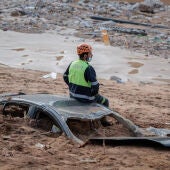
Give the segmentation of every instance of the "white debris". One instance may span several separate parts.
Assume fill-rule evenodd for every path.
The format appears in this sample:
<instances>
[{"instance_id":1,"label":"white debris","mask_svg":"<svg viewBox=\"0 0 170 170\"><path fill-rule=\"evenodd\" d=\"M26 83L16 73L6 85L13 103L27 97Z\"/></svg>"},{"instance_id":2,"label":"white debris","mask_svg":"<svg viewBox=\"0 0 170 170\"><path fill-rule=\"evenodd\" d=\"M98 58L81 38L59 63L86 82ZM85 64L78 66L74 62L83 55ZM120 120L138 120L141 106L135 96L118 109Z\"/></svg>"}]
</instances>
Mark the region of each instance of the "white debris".
<instances>
[{"instance_id":1,"label":"white debris","mask_svg":"<svg viewBox=\"0 0 170 170\"><path fill-rule=\"evenodd\" d=\"M56 79L57 77L57 73L52 72L49 74L47 74L42 77L44 78L49 78Z\"/></svg>"},{"instance_id":2,"label":"white debris","mask_svg":"<svg viewBox=\"0 0 170 170\"><path fill-rule=\"evenodd\" d=\"M38 143L34 145L38 148L42 148L41 149L45 147L46 146L40 143Z\"/></svg>"},{"instance_id":3,"label":"white debris","mask_svg":"<svg viewBox=\"0 0 170 170\"><path fill-rule=\"evenodd\" d=\"M60 133L61 131L57 126L53 125L51 131L54 133Z\"/></svg>"}]
</instances>

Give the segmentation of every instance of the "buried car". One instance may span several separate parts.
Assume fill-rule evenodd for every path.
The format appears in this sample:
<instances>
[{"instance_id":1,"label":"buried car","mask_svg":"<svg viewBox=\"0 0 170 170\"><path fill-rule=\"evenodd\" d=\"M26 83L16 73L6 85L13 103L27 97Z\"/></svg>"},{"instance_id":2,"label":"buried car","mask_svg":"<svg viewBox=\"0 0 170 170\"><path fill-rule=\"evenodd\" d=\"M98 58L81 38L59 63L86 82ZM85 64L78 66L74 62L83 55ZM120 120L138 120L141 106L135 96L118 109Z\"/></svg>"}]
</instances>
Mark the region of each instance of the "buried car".
<instances>
[{"instance_id":1,"label":"buried car","mask_svg":"<svg viewBox=\"0 0 170 170\"><path fill-rule=\"evenodd\" d=\"M64 133L68 138L81 145L83 145L88 141L92 143L102 144L104 140L105 144L115 145L119 144L144 144L154 146L161 146L165 147L170 148L170 130L166 129L161 129L153 128L143 129L134 124L133 122L125 118L116 112L102 105L95 103L82 103L78 101L67 96L63 96L48 94L33 94L29 95L21 94L2 94L0 97L0 103L2 110L2 114L6 115L17 116L27 118L30 120L34 120L35 126L51 132L59 134ZM113 124L106 127L102 125L101 120L104 116Z\"/></svg>"}]
</instances>

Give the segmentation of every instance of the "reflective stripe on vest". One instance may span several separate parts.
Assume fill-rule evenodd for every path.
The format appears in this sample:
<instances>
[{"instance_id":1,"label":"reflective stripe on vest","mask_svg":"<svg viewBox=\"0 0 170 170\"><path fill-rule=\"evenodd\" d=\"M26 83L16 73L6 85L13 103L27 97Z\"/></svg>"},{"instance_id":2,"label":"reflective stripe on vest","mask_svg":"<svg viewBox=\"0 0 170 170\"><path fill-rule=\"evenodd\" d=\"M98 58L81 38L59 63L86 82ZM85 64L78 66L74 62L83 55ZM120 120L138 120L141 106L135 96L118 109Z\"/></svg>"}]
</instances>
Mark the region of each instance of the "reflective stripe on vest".
<instances>
[{"instance_id":1,"label":"reflective stripe on vest","mask_svg":"<svg viewBox=\"0 0 170 170\"><path fill-rule=\"evenodd\" d=\"M88 66L88 65L85 61L81 60L77 60L71 63L73 64L70 65L69 72L69 83L71 83L82 86L87 87L91 88L89 87L91 87L91 82L87 82L84 77L84 75L85 71Z\"/></svg>"},{"instance_id":2,"label":"reflective stripe on vest","mask_svg":"<svg viewBox=\"0 0 170 170\"><path fill-rule=\"evenodd\" d=\"M91 97L86 95L78 94L77 94L70 92L71 96L78 98L90 100L94 100L95 98L95 96L91 96Z\"/></svg>"}]
</instances>

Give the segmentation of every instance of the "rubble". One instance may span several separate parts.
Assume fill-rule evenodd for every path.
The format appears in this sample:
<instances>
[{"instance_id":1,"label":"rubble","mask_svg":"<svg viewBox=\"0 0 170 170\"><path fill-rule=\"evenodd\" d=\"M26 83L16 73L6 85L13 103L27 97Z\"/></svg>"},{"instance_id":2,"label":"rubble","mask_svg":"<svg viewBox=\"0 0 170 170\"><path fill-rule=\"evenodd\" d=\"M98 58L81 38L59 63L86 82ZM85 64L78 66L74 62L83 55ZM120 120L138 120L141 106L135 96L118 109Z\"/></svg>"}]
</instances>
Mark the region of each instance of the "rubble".
<instances>
[{"instance_id":1,"label":"rubble","mask_svg":"<svg viewBox=\"0 0 170 170\"><path fill-rule=\"evenodd\" d=\"M138 7L141 12L145 12L152 13L159 12L159 10L165 10L164 5L163 3L158 0L157 1L153 0L145 0L144 2L140 3Z\"/></svg>"},{"instance_id":2,"label":"rubble","mask_svg":"<svg viewBox=\"0 0 170 170\"><path fill-rule=\"evenodd\" d=\"M139 6L139 10L142 12L145 12L152 13L153 15L154 11L154 7L144 3L141 3Z\"/></svg>"},{"instance_id":3,"label":"rubble","mask_svg":"<svg viewBox=\"0 0 170 170\"><path fill-rule=\"evenodd\" d=\"M11 0L0 2L0 29L6 31L10 30L19 32L34 33L42 33L49 30L57 31L58 27L65 28L71 28L77 31L76 35L82 38L92 39L95 41L102 41L102 36L100 32L102 22L104 21L91 19L90 16L98 16L101 18L107 18L110 23L112 19L112 23L107 24L107 30L111 40L110 44L114 46L119 46L132 49L136 51L143 52L147 55L152 55L162 56L162 50L169 55L169 27L170 23L169 16L170 7L159 0L146 0L142 2L134 3L123 2L107 0L106 1L100 0L101 1L93 0L95 1L81 0L65 0L61 1L51 0L40 0L36 1L32 0ZM145 10L140 8L144 5L151 9L151 13L140 12ZM157 41L154 37L161 35L159 34L164 34L164 38L160 37L161 41ZM127 40L126 46L124 42L125 36ZM97 33L93 36L87 33ZM147 36L147 39L140 36ZM56 32L60 35L60 30ZM119 16L119 20L115 18ZM120 35L117 37L117 32Z\"/></svg>"}]
</instances>

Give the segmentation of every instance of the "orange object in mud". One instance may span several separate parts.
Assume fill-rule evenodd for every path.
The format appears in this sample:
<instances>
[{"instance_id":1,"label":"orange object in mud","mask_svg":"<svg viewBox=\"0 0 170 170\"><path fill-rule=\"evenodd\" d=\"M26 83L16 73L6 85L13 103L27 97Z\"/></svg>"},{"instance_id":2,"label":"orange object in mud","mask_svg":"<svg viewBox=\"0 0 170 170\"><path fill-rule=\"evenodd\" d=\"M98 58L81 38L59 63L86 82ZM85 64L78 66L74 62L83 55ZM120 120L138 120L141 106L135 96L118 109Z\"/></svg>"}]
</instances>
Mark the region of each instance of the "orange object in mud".
<instances>
[{"instance_id":1,"label":"orange object in mud","mask_svg":"<svg viewBox=\"0 0 170 170\"><path fill-rule=\"evenodd\" d=\"M103 41L105 45L110 45L109 35L108 34L107 30L102 30L102 35Z\"/></svg>"}]
</instances>

